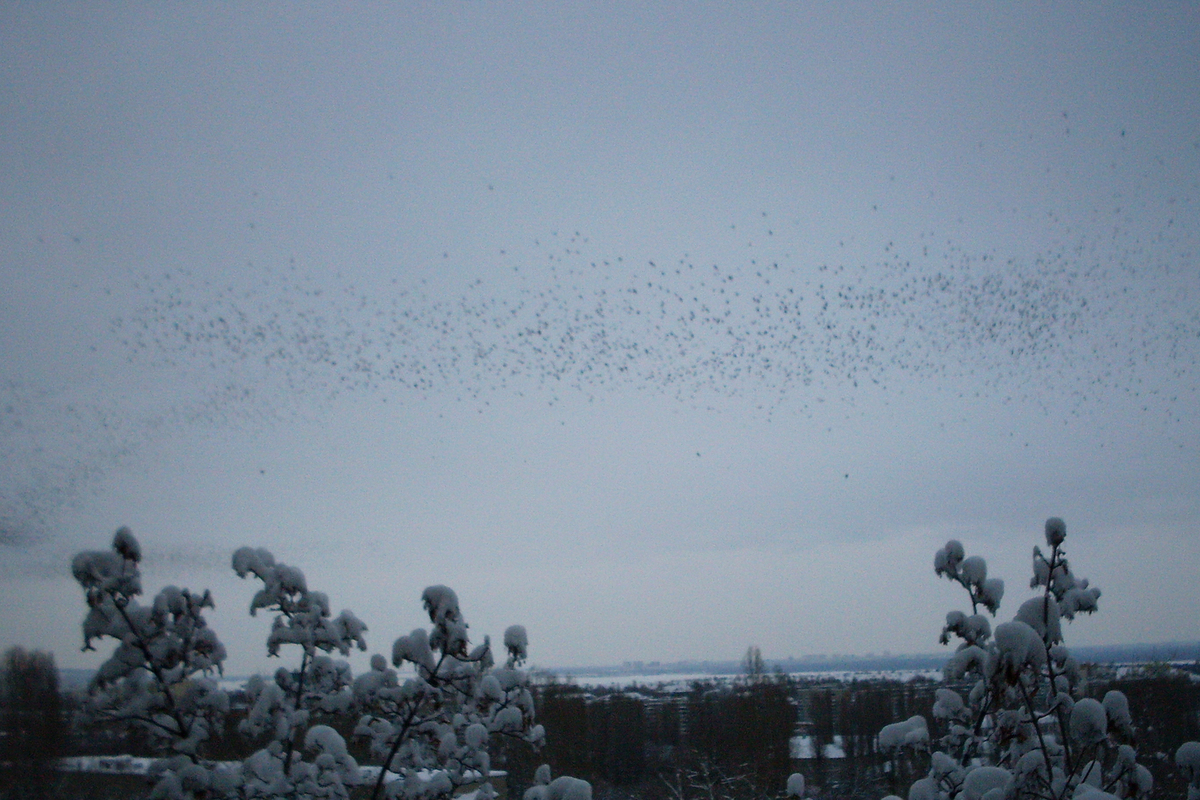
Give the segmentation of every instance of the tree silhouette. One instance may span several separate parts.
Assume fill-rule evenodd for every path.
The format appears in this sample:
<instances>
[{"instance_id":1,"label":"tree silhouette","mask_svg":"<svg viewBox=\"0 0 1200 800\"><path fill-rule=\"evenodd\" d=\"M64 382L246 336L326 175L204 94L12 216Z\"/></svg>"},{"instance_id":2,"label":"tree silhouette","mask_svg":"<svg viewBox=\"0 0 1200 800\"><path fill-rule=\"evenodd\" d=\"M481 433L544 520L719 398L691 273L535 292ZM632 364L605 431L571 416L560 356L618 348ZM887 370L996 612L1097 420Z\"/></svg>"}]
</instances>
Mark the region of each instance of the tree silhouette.
<instances>
[{"instance_id":1,"label":"tree silhouette","mask_svg":"<svg viewBox=\"0 0 1200 800\"><path fill-rule=\"evenodd\" d=\"M0 679L0 732L0 798L47 798L52 796L53 761L58 756L64 730L57 672L52 655L38 651L27 652L17 646L5 652Z\"/></svg>"}]
</instances>

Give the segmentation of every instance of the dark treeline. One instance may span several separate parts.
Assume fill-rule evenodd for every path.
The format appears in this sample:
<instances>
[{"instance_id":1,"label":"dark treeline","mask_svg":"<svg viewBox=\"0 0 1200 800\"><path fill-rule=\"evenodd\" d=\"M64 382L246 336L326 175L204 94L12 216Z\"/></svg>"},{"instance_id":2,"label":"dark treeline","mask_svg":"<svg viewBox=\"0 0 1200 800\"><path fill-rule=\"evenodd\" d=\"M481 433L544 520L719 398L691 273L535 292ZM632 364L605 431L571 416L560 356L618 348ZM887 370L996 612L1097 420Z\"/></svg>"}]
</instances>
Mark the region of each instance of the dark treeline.
<instances>
[{"instance_id":1,"label":"dark treeline","mask_svg":"<svg viewBox=\"0 0 1200 800\"><path fill-rule=\"evenodd\" d=\"M933 745L944 732L931 713L936 690L946 684L929 680L881 681L792 680L779 676L756 682L698 683L682 694L635 686L628 689L586 689L570 684L551 683L540 688L537 697L539 719L547 730L547 746L537 754L524 747L508 747L501 759L509 771L509 797L520 798L537 763L549 763L555 774L572 774L594 782L597 800L637 798L713 798L732 800L782 797L788 773L803 772L813 798L877 798L889 793L906 794L909 785L929 770L928 754L907 752L892 758L878 750L877 735L885 725L920 714L927 720ZM1181 796L1184 789L1172 762L1175 751L1183 741L1200 739L1200 683L1184 672L1144 670L1120 680L1103 668L1088 682L1087 694L1101 699L1110 688L1126 693L1137 730L1137 746L1155 777L1156 796ZM794 759L790 740L801 736ZM969 685L951 686L965 695Z\"/></svg>"},{"instance_id":2,"label":"dark treeline","mask_svg":"<svg viewBox=\"0 0 1200 800\"><path fill-rule=\"evenodd\" d=\"M537 695L538 717L547 731L545 748L537 753L520 746L509 747L505 754L510 797L520 797L536 764L549 763L556 774L572 774L592 781L598 798L663 797L758 797L779 795L791 770L790 741L796 729L795 683L781 678L729 684L698 682L687 693L670 693L642 687L623 690L587 690L571 684L550 683L541 687Z\"/></svg>"},{"instance_id":3,"label":"dark treeline","mask_svg":"<svg viewBox=\"0 0 1200 800\"><path fill-rule=\"evenodd\" d=\"M696 682L685 692L669 692L658 688L592 689L551 681L536 687L537 717L546 728L546 744L539 752L518 741L493 750L493 766L508 770L507 797L520 799L538 764L549 763L555 775L570 774L593 781L597 800L647 798L738 800L782 797L788 773L803 772L812 798L876 798L892 792L904 795L913 780L928 771L928 754L908 753L893 761L877 750L877 734L883 726L918 714L926 718L934 742L943 732L931 712L936 689L945 684L928 680L882 681L793 680L782 676L759 676L753 680ZM55 752L148 755L154 753L142 731L117 725L69 726L79 699L69 692L59 700L51 661L12 652L0 673L0 738L9 770L0 775L0 798L46 796L47 761ZM1126 693L1136 728L1136 745L1155 778L1156 796L1183 796L1184 789L1172 762L1175 751L1183 741L1200 740L1200 683L1192 675L1162 667L1119 678L1110 670L1095 669L1086 693L1099 699L1111 688ZM239 759L263 744L242 736L236 727L245 709L236 701L223 733L212 744L210 758ZM378 763L353 736L354 712L320 720L342 731L359 763ZM799 737L794 759L791 745Z\"/></svg>"},{"instance_id":4,"label":"dark treeline","mask_svg":"<svg viewBox=\"0 0 1200 800\"><path fill-rule=\"evenodd\" d=\"M1187 786L1174 765L1174 754L1184 741L1200 740L1200 683L1196 675L1163 668L1148 667L1129 677L1099 677L1089 682L1088 695L1101 699L1109 689L1119 690L1126 695L1135 727L1135 745L1141 755L1138 761L1151 770L1154 778L1154 797L1186 797ZM1192 669L1200 670L1200 661Z\"/></svg>"},{"instance_id":5,"label":"dark treeline","mask_svg":"<svg viewBox=\"0 0 1200 800\"><path fill-rule=\"evenodd\" d=\"M932 721L931 709L938 684L931 682L800 680L775 675L752 681L698 682L687 692L667 692L645 687L625 689L586 689L570 684L551 683L540 688L537 698L539 719L547 730L547 746L538 754L519 747L509 748L504 756L511 798L520 796L536 763L549 763L556 774L574 774L594 783L597 798L713 798L733 800L782 796L789 773L804 772L812 797L880 796L887 784L928 769L919 757L899 764L887 763L876 749L876 735L884 725L919 713ZM798 757L793 757L792 739L804 736Z\"/></svg>"},{"instance_id":6,"label":"dark treeline","mask_svg":"<svg viewBox=\"0 0 1200 800\"><path fill-rule=\"evenodd\" d=\"M38 800L52 796L53 782L53 761L60 752L66 726L57 673L52 655L38 651L28 652L20 648L12 648L5 653L0 668L0 800Z\"/></svg>"},{"instance_id":7,"label":"dark treeline","mask_svg":"<svg viewBox=\"0 0 1200 800\"><path fill-rule=\"evenodd\" d=\"M824 790L814 796L843 797L877 797L890 793L907 794L897 789L905 787L927 770L927 759L907 757L889 762L878 752L877 735L885 725L917 715L923 716L930 724L930 734L936 736L932 708L938 683L926 679L905 682L893 681L827 682L802 686L798 694L801 699L797 733L809 737L808 757L796 763L797 771L803 772L809 785Z\"/></svg>"}]
</instances>

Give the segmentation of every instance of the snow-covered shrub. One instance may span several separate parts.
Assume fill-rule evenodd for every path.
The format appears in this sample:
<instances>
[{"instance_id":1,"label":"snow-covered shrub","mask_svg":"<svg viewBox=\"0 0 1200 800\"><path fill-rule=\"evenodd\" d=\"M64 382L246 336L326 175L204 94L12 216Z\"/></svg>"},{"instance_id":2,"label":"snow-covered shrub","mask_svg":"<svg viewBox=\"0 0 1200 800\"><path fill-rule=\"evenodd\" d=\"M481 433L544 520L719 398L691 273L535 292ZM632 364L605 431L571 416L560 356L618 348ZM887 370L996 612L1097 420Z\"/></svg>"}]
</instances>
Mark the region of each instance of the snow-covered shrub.
<instances>
[{"instance_id":1,"label":"snow-covered shrub","mask_svg":"<svg viewBox=\"0 0 1200 800\"><path fill-rule=\"evenodd\" d=\"M1188 782L1188 800L1200 800L1200 742L1190 741L1181 745L1176 752L1175 759L1176 764Z\"/></svg>"},{"instance_id":2,"label":"snow-covered shrub","mask_svg":"<svg viewBox=\"0 0 1200 800\"><path fill-rule=\"evenodd\" d=\"M540 744L545 732L534 721L534 706L525 669L529 637L521 626L510 626L503 638L508 660L496 668L488 639L472 649L455 592L444 586L429 587L421 597L433 627L398 638L392 647L395 667L411 664L416 674L402 681L381 654L372 656L370 671L355 678L345 657L353 647L366 650L365 625L347 610L333 617L326 594L308 589L304 574L261 549L240 548L231 561L239 577L253 576L263 583L249 604L252 616L260 609L275 612L266 645L271 657L290 645L300 648L300 662L293 670L282 666L269 681L255 675L247 685L248 708L242 731L269 741L240 764L219 764L203 758L203 746L228 711L228 698L213 678L227 654L201 613L214 605L208 591L199 596L173 586L162 589L151 606L139 605L141 548L126 527L116 532L111 551L82 552L73 559L72 571L85 592L89 610L83 624L85 650L95 639L109 637L119 642L112 656L99 669L89 691L88 715L146 728L166 753L151 770L157 782L150 797L163 800L348 799L352 788L363 783L363 774L337 730L319 722L322 715L358 713L356 734L369 740L372 753L383 761L371 797L448 798L463 785L480 782L476 798L491 797L489 742L494 734ZM551 782L545 770L545 797L557 800L590 800L591 786L566 776Z\"/></svg>"},{"instance_id":3,"label":"snow-covered shrub","mask_svg":"<svg viewBox=\"0 0 1200 800\"><path fill-rule=\"evenodd\" d=\"M894 752L902 748L927 749L929 742L929 734L927 722L923 716L915 715L906 720L887 725L878 733L878 745L881 751L888 752Z\"/></svg>"},{"instance_id":4,"label":"snow-covered shrub","mask_svg":"<svg viewBox=\"0 0 1200 800\"><path fill-rule=\"evenodd\" d=\"M1032 587L1041 593L1022 604L1013 620L993 626L980 610L996 614L1005 590L1002 581L987 577L986 563L978 556L967 557L961 544L952 540L935 555L934 572L963 586L972 604L971 613L950 611L941 635L941 643L960 642L944 669L947 681L968 681L966 697L949 688L938 688L932 713L945 732L931 757L929 773L911 786L908 800L981 800L1142 798L1148 796L1152 784L1149 771L1137 763L1133 726L1126 697L1112 690L1100 701L1085 697L1081 670L1063 641L1062 620L1072 621L1077 614L1096 612L1100 591L1072 572L1063 547L1067 529L1061 519L1051 517L1044 526L1048 554L1034 547ZM911 720L884 728L879 739L899 746L915 726Z\"/></svg>"},{"instance_id":5,"label":"snow-covered shrub","mask_svg":"<svg viewBox=\"0 0 1200 800\"><path fill-rule=\"evenodd\" d=\"M535 771L535 784L525 791L522 800L592 800L592 787L587 781L567 776L561 776L552 780L549 765L543 764Z\"/></svg>"},{"instance_id":6,"label":"snow-covered shrub","mask_svg":"<svg viewBox=\"0 0 1200 800\"><path fill-rule=\"evenodd\" d=\"M437 795L482 779L490 772L489 741L493 735L512 737L539 745L545 735L541 726L534 723L534 701L529 689L530 677L522 667L527 655L527 634L521 626L511 626L503 637L508 656L503 667L495 667L489 638L475 648L469 645L467 626L454 592L446 586L431 586L421 596L432 626L428 631L420 627L394 641L391 668L379 654L372 658L370 671L354 682L355 706L363 711L354 734L368 739L371 751L398 779L386 784L381 771L371 797L410 798L431 796L430 771L436 772ZM546 797L590 798L590 784L571 778L560 778L545 785ZM395 668L411 665L415 674L402 681ZM485 781L477 796L491 796L491 786Z\"/></svg>"},{"instance_id":7,"label":"snow-covered shrub","mask_svg":"<svg viewBox=\"0 0 1200 800\"><path fill-rule=\"evenodd\" d=\"M252 617L261 608L275 613L267 641L268 655L278 657L284 644L300 647L300 663L296 669L279 668L270 683L257 676L247 685L248 715L241 725L243 732L253 736L269 733L272 742L249 758L243 768L244 794L249 797L349 798L349 789L360 782L360 768L348 753L344 740L332 727L310 724L315 714L348 711L353 701L351 668L347 661L332 659L332 652L346 657L354 646L366 651L365 625L346 609L333 618L326 594L309 589L302 571L276 560L268 550L242 547L233 554L232 567L240 578L252 575L263 583L249 605Z\"/></svg>"},{"instance_id":8,"label":"snow-covered shrub","mask_svg":"<svg viewBox=\"0 0 1200 800\"><path fill-rule=\"evenodd\" d=\"M203 610L214 606L210 592L197 595L170 585L161 590L149 606L136 599L142 592L140 569L141 548L127 527L116 531L110 551L83 551L72 559L72 573L83 589L89 610L83 622L84 650L93 649L93 640L110 638L118 642L113 654L99 667L89 687L84 719L111 720L145 729L152 742L172 756L164 760L154 797L190 797L188 786L206 782L195 776L209 773L212 766L202 760L202 746L219 727L228 707L228 698L214 679L227 653L203 617Z\"/></svg>"}]
</instances>

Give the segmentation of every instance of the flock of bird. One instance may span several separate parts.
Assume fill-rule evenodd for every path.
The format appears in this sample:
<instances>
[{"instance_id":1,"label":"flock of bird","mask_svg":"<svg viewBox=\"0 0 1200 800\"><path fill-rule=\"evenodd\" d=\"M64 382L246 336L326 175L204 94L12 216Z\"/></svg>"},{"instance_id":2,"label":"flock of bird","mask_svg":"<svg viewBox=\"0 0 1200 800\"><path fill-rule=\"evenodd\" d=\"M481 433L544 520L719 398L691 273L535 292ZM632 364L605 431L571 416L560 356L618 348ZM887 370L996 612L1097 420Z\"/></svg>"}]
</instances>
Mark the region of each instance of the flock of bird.
<instances>
[{"instance_id":1,"label":"flock of bird","mask_svg":"<svg viewBox=\"0 0 1200 800\"><path fill-rule=\"evenodd\" d=\"M735 398L752 414L811 414L822 402L853 404L861 391L902 392L914 381L947 378L952 385L1070 413L1113 396L1155 396L1169 416L1186 416L1196 407L1200 358L1200 291L1185 240L1145 242L1132 234L1080 240L1031 256L977 253L930 233L906 245L886 244L870 262L812 263L765 213L751 225L730 226L720 247L667 257L604 254L582 233L553 233L521 248L497 250L490 264L451 265L436 285L397 277L385 285L348 282L333 270L307 272L294 264L251 268L224 282L201 270L145 273L132 284L129 312L110 322L111 345L136 369L167 385L181 378L206 388L183 405L126 407L116 400L53 397L14 383L1 387L0 448L6 472L0 492L0 544L20 545L47 527L56 510L109 465L120 462L156 431L259 412L281 393L321 397L369 391L402 403L414 393L443 395L484 408L497 394L521 395L552 404L570 392L593 398L629 390L660 393L700 408L720 398Z\"/></svg>"},{"instance_id":2,"label":"flock of bird","mask_svg":"<svg viewBox=\"0 0 1200 800\"><path fill-rule=\"evenodd\" d=\"M596 254L583 234L556 234L536 242L541 251L521 258L502 250L493 264L453 273L467 276L457 291L394 280L385 292L288 267L253 271L223 285L183 272L143 276L144 305L112 325L129 357L149 365L203 364L212 369L274 375L293 391L325 393L379 391L402 400L405 392L448 392L463 400L484 403L497 392L540 395L551 403L568 390L594 396L631 387L701 406L714 397L744 397L758 410L804 413L826 399L852 400L862 385L899 390L914 376L958 376L987 392L1078 407L1111 392L1158 391L1146 381L1194 385L1200 340L1200 308L1179 291L1179 265L1150 267L1139 247L1078 246L1025 259L972 253L929 234L913 254L888 244L883 258L868 264L812 265L778 247L752 244L776 236L765 218L734 264L686 254L667 259Z\"/></svg>"}]
</instances>

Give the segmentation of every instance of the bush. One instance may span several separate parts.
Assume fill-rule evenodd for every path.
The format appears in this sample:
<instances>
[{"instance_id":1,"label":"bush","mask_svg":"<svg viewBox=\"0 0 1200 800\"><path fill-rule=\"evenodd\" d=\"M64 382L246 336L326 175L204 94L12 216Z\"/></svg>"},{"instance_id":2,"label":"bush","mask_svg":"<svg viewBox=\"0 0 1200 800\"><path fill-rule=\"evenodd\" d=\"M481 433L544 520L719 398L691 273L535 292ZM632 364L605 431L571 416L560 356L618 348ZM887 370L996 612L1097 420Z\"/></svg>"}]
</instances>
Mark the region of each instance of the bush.
<instances>
[{"instance_id":1,"label":"bush","mask_svg":"<svg viewBox=\"0 0 1200 800\"><path fill-rule=\"evenodd\" d=\"M253 576L263 584L249 605L252 616L261 608L275 614L267 639L268 655L279 658L281 647L298 647L301 659L295 668L281 667L269 681L257 676L247 685L248 711L242 732L267 743L239 764L216 764L209 752L229 709L229 698L215 680L227 653L202 615L213 604L211 595L167 586L149 607L141 604L140 547L126 527L116 532L110 551L82 552L73 559L72 571L85 592L89 610L83 626L86 650L96 638L111 638L119 642L112 656L100 666L90 687L86 716L145 729L164 756L152 771L157 781L151 797L175 800L275 798L349 798L351 789L369 782L371 798L446 798L466 784L480 783L476 797L491 797L489 743L494 735L540 744L543 729L536 724L528 674L521 668L527 654L527 635L519 625L508 628L503 639L508 661L496 668L489 640L471 647L456 595L445 586L427 587L421 598L433 627L419 628L393 642L391 663L375 653L368 672L356 677L343 659L353 646L366 651L366 626L347 610L333 617L326 594L309 589L303 573L260 549L241 548L233 556L232 567L240 577ZM344 737L320 715L356 713L354 735L365 741L380 767L369 781L349 752ZM574 797L591 796L586 782L560 778L551 786L571 784ZM416 674L403 680L394 668L410 665Z\"/></svg>"},{"instance_id":2,"label":"bush","mask_svg":"<svg viewBox=\"0 0 1200 800\"><path fill-rule=\"evenodd\" d=\"M967 557L961 544L952 540L934 556L935 573L961 585L971 601L971 614L956 610L947 614L941 643L960 642L945 668L946 681L965 681L969 687L965 697L950 688L938 688L932 714L942 730L926 776L914 782L908 792L909 800L1033 800L1104 800L1148 797L1153 784L1150 770L1138 763L1137 738L1126 695L1111 689L1100 699L1086 697L1084 675L1063 640L1063 621L1095 612L1101 592L1071 570L1064 547L1066 528L1061 519L1051 517L1044 526L1048 554L1034 547L1032 587L1041 593L1021 604L1013 620L994 626L981 610L995 616L1004 593L1003 581L988 577L986 563L978 556ZM919 717L883 728L879 738L880 748L896 753L907 749L928 750L931 746L926 719ZM1190 752L1185 744L1177 761L1188 762ZM1200 781L1200 749L1197 745L1196 770ZM1200 796L1194 787L1188 797Z\"/></svg>"}]
</instances>

